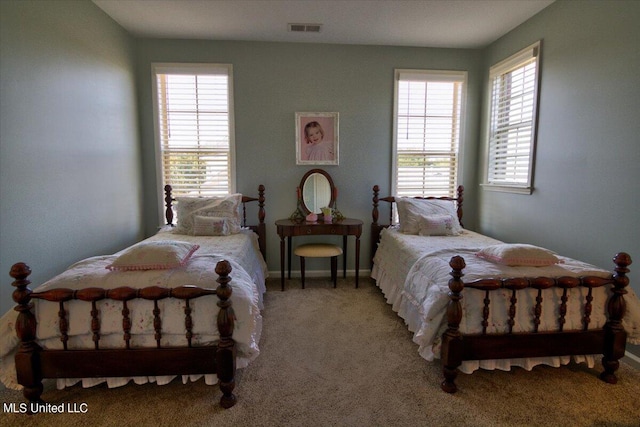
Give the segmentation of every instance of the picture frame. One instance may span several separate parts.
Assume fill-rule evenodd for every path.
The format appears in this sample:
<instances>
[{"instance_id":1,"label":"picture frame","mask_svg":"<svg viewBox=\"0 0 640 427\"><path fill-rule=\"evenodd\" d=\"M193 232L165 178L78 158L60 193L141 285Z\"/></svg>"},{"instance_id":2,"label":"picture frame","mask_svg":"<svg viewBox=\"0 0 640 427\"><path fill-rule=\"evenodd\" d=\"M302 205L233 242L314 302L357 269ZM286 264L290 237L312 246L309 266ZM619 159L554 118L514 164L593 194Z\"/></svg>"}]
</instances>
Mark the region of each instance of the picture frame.
<instances>
[{"instance_id":1,"label":"picture frame","mask_svg":"<svg viewBox=\"0 0 640 427\"><path fill-rule=\"evenodd\" d=\"M295 112L296 146L296 165L339 165L339 113L335 112Z\"/></svg>"}]
</instances>

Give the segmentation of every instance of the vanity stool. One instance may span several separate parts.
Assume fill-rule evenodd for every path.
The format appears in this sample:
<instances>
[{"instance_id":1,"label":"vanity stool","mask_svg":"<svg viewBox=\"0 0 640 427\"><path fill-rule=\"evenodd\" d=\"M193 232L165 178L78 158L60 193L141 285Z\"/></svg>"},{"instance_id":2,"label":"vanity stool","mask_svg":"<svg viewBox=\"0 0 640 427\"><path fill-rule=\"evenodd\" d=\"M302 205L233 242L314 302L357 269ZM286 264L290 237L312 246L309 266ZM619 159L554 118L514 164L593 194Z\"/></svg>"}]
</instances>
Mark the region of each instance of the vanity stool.
<instances>
[{"instance_id":1,"label":"vanity stool","mask_svg":"<svg viewBox=\"0 0 640 427\"><path fill-rule=\"evenodd\" d=\"M316 258L322 258L331 257L331 278L333 282L334 288L337 286L337 264L338 256L342 254L343 250L338 246L330 244L303 244L295 248L294 254L300 257L301 277L302 288L305 288L305 257Z\"/></svg>"}]
</instances>

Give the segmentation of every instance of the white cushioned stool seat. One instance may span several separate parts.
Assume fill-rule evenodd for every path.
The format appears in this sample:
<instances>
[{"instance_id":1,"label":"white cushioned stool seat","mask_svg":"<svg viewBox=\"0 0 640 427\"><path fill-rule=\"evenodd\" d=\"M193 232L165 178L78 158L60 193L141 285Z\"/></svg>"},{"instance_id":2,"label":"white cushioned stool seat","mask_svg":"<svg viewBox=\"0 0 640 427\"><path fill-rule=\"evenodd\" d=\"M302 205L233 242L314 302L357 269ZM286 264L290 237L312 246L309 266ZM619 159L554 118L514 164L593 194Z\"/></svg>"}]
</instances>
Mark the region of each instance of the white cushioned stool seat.
<instances>
[{"instance_id":1,"label":"white cushioned stool seat","mask_svg":"<svg viewBox=\"0 0 640 427\"><path fill-rule=\"evenodd\" d=\"M301 275L302 288L305 287L305 257L316 258L320 258L331 257L331 279L333 280L334 288L337 286L337 257L343 253L342 249L338 246L330 244L305 244L297 247L294 251L295 255L300 257Z\"/></svg>"},{"instance_id":2,"label":"white cushioned stool seat","mask_svg":"<svg viewBox=\"0 0 640 427\"><path fill-rule=\"evenodd\" d=\"M296 256L307 257L329 257L338 256L343 253L342 249L338 246L329 244L305 244L297 247L294 252Z\"/></svg>"}]
</instances>

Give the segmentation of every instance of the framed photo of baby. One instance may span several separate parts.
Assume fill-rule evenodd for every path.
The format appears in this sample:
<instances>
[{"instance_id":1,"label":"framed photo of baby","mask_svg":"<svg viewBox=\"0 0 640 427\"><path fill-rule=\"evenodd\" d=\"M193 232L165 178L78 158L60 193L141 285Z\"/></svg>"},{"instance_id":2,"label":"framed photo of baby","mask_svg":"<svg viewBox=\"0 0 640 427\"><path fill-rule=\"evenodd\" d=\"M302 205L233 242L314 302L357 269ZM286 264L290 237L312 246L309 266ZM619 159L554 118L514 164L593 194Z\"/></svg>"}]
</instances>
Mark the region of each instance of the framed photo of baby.
<instances>
[{"instance_id":1,"label":"framed photo of baby","mask_svg":"<svg viewBox=\"0 0 640 427\"><path fill-rule=\"evenodd\" d=\"M296 128L296 165L339 165L339 114L336 112L295 112Z\"/></svg>"}]
</instances>

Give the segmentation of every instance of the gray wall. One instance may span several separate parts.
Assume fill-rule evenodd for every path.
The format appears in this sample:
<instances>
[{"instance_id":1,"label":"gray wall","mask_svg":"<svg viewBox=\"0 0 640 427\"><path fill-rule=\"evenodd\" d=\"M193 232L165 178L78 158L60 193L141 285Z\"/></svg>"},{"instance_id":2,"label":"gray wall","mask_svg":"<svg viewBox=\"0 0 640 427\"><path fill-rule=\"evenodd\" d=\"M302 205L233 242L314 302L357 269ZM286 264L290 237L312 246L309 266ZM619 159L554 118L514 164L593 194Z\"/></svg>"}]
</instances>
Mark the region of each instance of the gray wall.
<instances>
[{"instance_id":1,"label":"gray wall","mask_svg":"<svg viewBox=\"0 0 640 427\"><path fill-rule=\"evenodd\" d=\"M485 68L537 40L542 38L541 84L538 137L534 183L535 189L532 195L517 195L479 190L479 231L506 241L539 244L563 254L610 269L614 266L610 261L616 252L626 251L636 258L631 275L633 288L640 294L640 229L638 225L640 190L640 1L558 1L490 46L485 53ZM481 133L484 154L486 144L485 129Z\"/></svg>"},{"instance_id":2,"label":"gray wall","mask_svg":"<svg viewBox=\"0 0 640 427\"><path fill-rule=\"evenodd\" d=\"M296 208L296 188L305 172L315 166L297 166L295 162L295 111L340 112L340 166L325 166L339 190L338 207L345 216L363 219L365 225L362 239L361 268L369 269L369 226L371 218L372 186L377 183L387 195L390 187L394 68L405 68L468 70L469 74L467 97L468 106L462 149L464 153L464 174L462 184L474 187L478 121L477 114L481 90L480 71L481 59L479 50L442 49L279 43L160 40L138 40L137 50L143 155L147 233L154 233L158 218L151 89L151 62L216 62L233 64L237 169L237 190L246 194L255 194L258 184L266 185L268 237L267 261L271 271L279 271L279 241L274 224L275 220L288 217ZM467 226L473 227L475 191L466 200L468 216ZM349 250L348 269L353 268L353 251ZM309 268L327 269L327 265L314 263ZM353 250L353 237L348 241Z\"/></svg>"},{"instance_id":3,"label":"gray wall","mask_svg":"<svg viewBox=\"0 0 640 427\"><path fill-rule=\"evenodd\" d=\"M142 234L141 180L134 78L131 39L122 29L90 2L65 1L47 2L25 2L1 1L0 7L0 230L0 313L9 310L12 305L9 269L14 262L25 261L33 267L32 281L36 286L79 259L99 254L110 253L136 241Z\"/></svg>"},{"instance_id":4,"label":"gray wall","mask_svg":"<svg viewBox=\"0 0 640 427\"><path fill-rule=\"evenodd\" d=\"M639 2L559 1L484 50L461 50L269 43L159 40L134 40L90 2L0 2L0 311L11 308L9 268L16 261L28 261L34 268L34 285L53 275L77 259L117 250L156 230L158 206L151 101L151 61L226 62L234 65L238 191L252 194L259 183L267 186L269 270L278 271L278 242L273 221L289 215L294 208L295 187L310 166L295 166L294 117L295 111L336 111L340 113L340 165L326 167L340 189L338 206L346 215L370 221L371 187L378 183L385 193L390 188L393 68L459 69L469 71L468 112L463 142L463 183L467 188L465 225L504 240L530 242L608 268L613 253L624 250L640 258L640 229L636 223L640 186L640 123L638 116L640 97ZM478 186L485 131L479 123L484 114L485 79L490 65L538 39L543 39L541 106L534 194L527 196L485 192ZM369 237L366 225L361 263L366 268ZM637 293L640 289L635 263L631 274Z\"/></svg>"}]
</instances>

